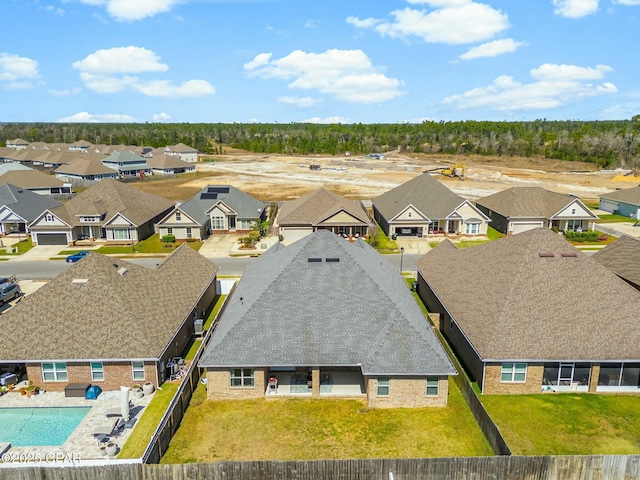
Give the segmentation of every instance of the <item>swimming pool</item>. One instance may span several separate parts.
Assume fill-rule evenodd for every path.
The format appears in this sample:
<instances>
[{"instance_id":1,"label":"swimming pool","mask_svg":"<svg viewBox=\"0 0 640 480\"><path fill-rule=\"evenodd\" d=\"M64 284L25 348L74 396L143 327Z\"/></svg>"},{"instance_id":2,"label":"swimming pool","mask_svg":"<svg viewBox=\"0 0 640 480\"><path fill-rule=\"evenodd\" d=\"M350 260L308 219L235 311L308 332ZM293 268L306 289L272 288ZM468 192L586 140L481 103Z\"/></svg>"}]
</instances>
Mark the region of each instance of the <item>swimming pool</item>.
<instances>
[{"instance_id":1,"label":"swimming pool","mask_svg":"<svg viewBox=\"0 0 640 480\"><path fill-rule=\"evenodd\" d=\"M0 442L10 442L12 446L59 446L63 444L90 410L92 407L44 407L42 408L0 408Z\"/></svg>"}]
</instances>

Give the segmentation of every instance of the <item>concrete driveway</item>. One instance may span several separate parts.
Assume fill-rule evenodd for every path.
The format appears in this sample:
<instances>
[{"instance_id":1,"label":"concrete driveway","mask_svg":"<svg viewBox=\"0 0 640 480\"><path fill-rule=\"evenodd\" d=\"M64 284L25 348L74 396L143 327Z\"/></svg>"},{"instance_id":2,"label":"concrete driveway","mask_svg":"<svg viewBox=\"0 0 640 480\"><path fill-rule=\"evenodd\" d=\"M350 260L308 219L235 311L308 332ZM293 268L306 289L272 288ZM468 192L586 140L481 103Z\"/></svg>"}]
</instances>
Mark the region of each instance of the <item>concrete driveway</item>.
<instances>
[{"instance_id":1,"label":"concrete driveway","mask_svg":"<svg viewBox=\"0 0 640 480\"><path fill-rule=\"evenodd\" d=\"M424 254L431 250L430 246L428 244L427 238L422 237L404 236L397 236L396 243L400 249L403 246L405 254Z\"/></svg>"},{"instance_id":2,"label":"concrete driveway","mask_svg":"<svg viewBox=\"0 0 640 480\"><path fill-rule=\"evenodd\" d=\"M242 236L238 234L215 234L210 236L204 241L202 246L199 251L200 254L206 257L219 257L228 256L232 251L234 246L238 243L238 239Z\"/></svg>"},{"instance_id":3,"label":"concrete driveway","mask_svg":"<svg viewBox=\"0 0 640 480\"><path fill-rule=\"evenodd\" d=\"M20 261L37 261L48 260L56 255L66 247L62 246L38 246L40 245L34 247L30 250L23 254L9 257L9 261L15 262Z\"/></svg>"},{"instance_id":4,"label":"concrete driveway","mask_svg":"<svg viewBox=\"0 0 640 480\"><path fill-rule=\"evenodd\" d=\"M602 223L596 224L596 230L598 230L615 236L626 235L636 238L640 238L640 225L634 227L635 221L619 223Z\"/></svg>"}]
</instances>

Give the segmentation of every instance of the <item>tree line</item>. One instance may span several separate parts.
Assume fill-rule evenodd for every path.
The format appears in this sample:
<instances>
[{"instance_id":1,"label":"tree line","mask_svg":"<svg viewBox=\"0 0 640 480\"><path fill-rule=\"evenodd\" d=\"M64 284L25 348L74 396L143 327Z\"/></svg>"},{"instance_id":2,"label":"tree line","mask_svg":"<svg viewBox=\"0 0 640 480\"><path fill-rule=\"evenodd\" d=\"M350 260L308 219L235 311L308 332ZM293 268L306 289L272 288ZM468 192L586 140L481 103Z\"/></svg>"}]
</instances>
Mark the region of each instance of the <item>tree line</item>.
<instances>
[{"instance_id":1,"label":"tree line","mask_svg":"<svg viewBox=\"0 0 640 480\"><path fill-rule=\"evenodd\" d=\"M118 144L155 147L184 143L198 149L201 153L222 154L228 146L256 153L273 154L318 154L339 155L348 152L355 155L396 150L407 153L426 154L537 157L594 163L604 168L619 166L633 168L640 164L640 114L629 120L605 121L550 121L543 119L526 122L465 121L382 124L243 124L239 123L225 124L158 123L128 124L0 123L0 140L21 138L30 142L67 143L83 140L96 144Z\"/></svg>"}]
</instances>

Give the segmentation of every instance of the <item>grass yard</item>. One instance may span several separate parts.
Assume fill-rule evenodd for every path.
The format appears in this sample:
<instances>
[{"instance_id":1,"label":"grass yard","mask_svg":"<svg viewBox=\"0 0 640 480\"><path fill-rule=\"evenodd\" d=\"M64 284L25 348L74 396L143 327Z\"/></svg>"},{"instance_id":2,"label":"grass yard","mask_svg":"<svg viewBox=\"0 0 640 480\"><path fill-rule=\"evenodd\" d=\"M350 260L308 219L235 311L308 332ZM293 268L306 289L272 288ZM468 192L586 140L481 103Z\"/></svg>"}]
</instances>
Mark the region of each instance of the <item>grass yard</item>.
<instances>
[{"instance_id":1,"label":"grass yard","mask_svg":"<svg viewBox=\"0 0 640 480\"><path fill-rule=\"evenodd\" d=\"M557 394L540 394L536 395L498 395L481 397L486 409L498 426L514 455L580 455L603 454L640 454L640 402L635 395Z\"/></svg>"},{"instance_id":2,"label":"grass yard","mask_svg":"<svg viewBox=\"0 0 640 480\"><path fill-rule=\"evenodd\" d=\"M122 448L121 452L118 454L118 458L138 458L142 456L152 436L159 424L162 418L178 388L179 383L164 383L155 393L153 399L145 409L140 419Z\"/></svg>"},{"instance_id":3,"label":"grass yard","mask_svg":"<svg viewBox=\"0 0 640 480\"><path fill-rule=\"evenodd\" d=\"M12 256L24 254L32 248L33 248L33 245L30 237L17 242L11 246L17 247L18 251L14 254L6 254L6 248L0 248L0 256Z\"/></svg>"},{"instance_id":4,"label":"grass yard","mask_svg":"<svg viewBox=\"0 0 640 480\"><path fill-rule=\"evenodd\" d=\"M627 223L634 222L634 224L636 219L616 214L601 214L596 222L597 224L602 223Z\"/></svg>"},{"instance_id":5,"label":"grass yard","mask_svg":"<svg viewBox=\"0 0 640 480\"><path fill-rule=\"evenodd\" d=\"M148 238L137 243L133 247L132 245L108 246L103 246L96 250L98 253L105 254L124 254L143 253L163 253L168 254L182 244L180 242L172 243L167 247L164 243L160 241L158 234L154 234ZM186 242L188 246L197 251L201 248L203 242L199 241L193 242Z\"/></svg>"},{"instance_id":6,"label":"grass yard","mask_svg":"<svg viewBox=\"0 0 640 480\"><path fill-rule=\"evenodd\" d=\"M384 254L395 254L400 252L397 243L389 238L379 226L378 226L376 235L374 239L375 242L374 247L379 253Z\"/></svg>"},{"instance_id":7,"label":"grass yard","mask_svg":"<svg viewBox=\"0 0 640 480\"><path fill-rule=\"evenodd\" d=\"M200 384L162 462L167 463L185 463L230 460L291 460L314 459L423 457L484 456L493 454L454 382L449 382L449 404L446 408L366 409L363 403L357 400L327 400L293 399L269 401L265 400L207 401L205 386Z\"/></svg>"}]
</instances>

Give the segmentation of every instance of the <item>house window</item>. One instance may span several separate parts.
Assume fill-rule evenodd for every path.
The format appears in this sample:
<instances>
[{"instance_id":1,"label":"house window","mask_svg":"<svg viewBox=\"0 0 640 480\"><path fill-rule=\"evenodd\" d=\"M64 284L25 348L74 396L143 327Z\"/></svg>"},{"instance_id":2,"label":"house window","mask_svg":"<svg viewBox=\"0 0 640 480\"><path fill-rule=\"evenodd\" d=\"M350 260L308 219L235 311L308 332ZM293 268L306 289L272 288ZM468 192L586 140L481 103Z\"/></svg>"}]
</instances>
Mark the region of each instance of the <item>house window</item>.
<instances>
[{"instance_id":1,"label":"house window","mask_svg":"<svg viewBox=\"0 0 640 480\"><path fill-rule=\"evenodd\" d=\"M380 396L389 396L390 392L390 381L389 377L378 377L377 386L377 395Z\"/></svg>"},{"instance_id":2,"label":"house window","mask_svg":"<svg viewBox=\"0 0 640 480\"><path fill-rule=\"evenodd\" d=\"M251 369L232 369L230 376L230 383L231 387L254 387L254 371Z\"/></svg>"},{"instance_id":3,"label":"house window","mask_svg":"<svg viewBox=\"0 0 640 480\"><path fill-rule=\"evenodd\" d=\"M573 215L576 213L576 209L572 209L571 212L572 216Z\"/></svg>"},{"instance_id":4,"label":"house window","mask_svg":"<svg viewBox=\"0 0 640 480\"><path fill-rule=\"evenodd\" d=\"M145 376L144 363L143 361L132 361L132 376L133 380L145 380Z\"/></svg>"},{"instance_id":5,"label":"house window","mask_svg":"<svg viewBox=\"0 0 640 480\"><path fill-rule=\"evenodd\" d=\"M215 216L211 218L212 224L212 229L215 230L223 230L224 228L224 216Z\"/></svg>"},{"instance_id":6,"label":"house window","mask_svg":"<svg viewBox=\"0 0 640 480\"><path fill-rule=\"evenodd\" d=\"M44 381L68 381L67 368L66 363L42 363L41 367Z\"/></svg>"},{"instance_id":7,"label":"house window","mask_svg":"<svg viewBox=\"0 0 640 480\"><path fill-rule=\"evenodd\" d=\"M526 378L527 364L525 363L503 363L501 370L501 382L525 382Z\"/></svg>"},{"instance_id":8,"label":"house window","mask_svg":"<svg viewBox=\"0 0 640 480\"><path fill-rule=\"evenodd\" d=\"M569 230L573 231L581 229L581 220L575 219L569 219L567 222L567 230Z\"/></svg>"},{"instance_id":9,"label":"house window","mask_svg":"<svg viewBox=\"0 0 640 480\"><path fill-rule=\"evenodd\" d=\"M130 230L128 229L115 229L113 230L114 234L114 239L119 240L131 239L130 238Z\"/></svg>"},{"instance_id":10,"label":"house window","mask_svg":"<svg viewBox=\"0 0 640 480\"><path fill-rule=\"evenodd\" d=\"M480 224L474 223L469 223L465 224L465 234L478 234L479 232L479 228Z\"/></svg>"},{"instance_id":11,"label":"house window","mask_svg":"<svg viewBox=\"0 0 640 480\"><path fill-rule=\"evenodd\" d=\"M410 218L412 218L412 213L414 212L410 211L407 213L407 217Z\"/></svg>"},{"instance_id":12,"label":"house window","mask_svg":"<svg viewBox=\"0 0 640 480\"><path fill-rule=\"evenodd\" d=\"M172 227L168 227L167 229L167 233L168 235L172 235L173 233L173 229Z\"/></svg>"},{"instance_id":13,"label":"house window","mask_svg":"<svg viewBox=\"0 0 640 480\"><path fill-rule=\"evenodd\" d=\"M192 238L192 229L191 227L187 227L186 230L186 237L188 238Z\"/></svg>"},{"instance_id":14,"label":"house window","mask_svg":"<svg viewBox=\"0 0 640 480\"><path fill-rule=\"evenodd\" d=\"M427 377L426 395L429 396L438 396L439 392L439 379L436 377Z\"/></svg>"},{"instance_id":15,"label":"house window","mask_svg":"<svg viewBox=\"0 0 640 480\"><path fill-rule=\"evenodd\" d=\"M103 363L101 362L91 362L91 376L93 381L103 381L104 379L104 372Z\"/></svg>"},{"instance_id":16,"label":"house window","mask_svg":"<svg viewBox=\"0 0 640 480\"><path fill-rule=\"evenodd\" d=\"M176 212L175 215L175 220L177 221L181 221L181 212Z\"/></svg>"},{"instance_id":17,"label":"house window","mask_svg":"<svg viewBox=\"0 0 640 480\"><path fill-rule=\"evenodd\" d=\"M45 217L45 221L48 222L53 222L54 218L53 214L46 214Z\"/></svg>"}]
</instances>

